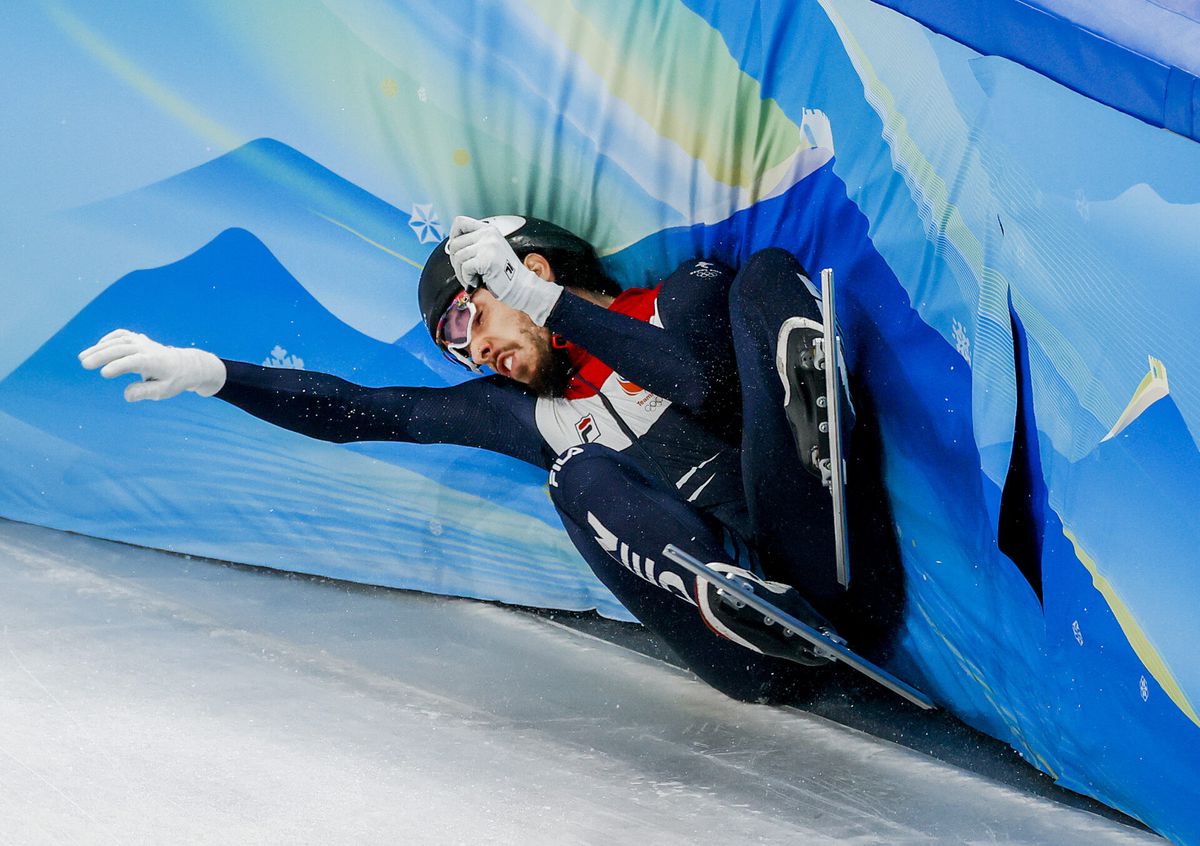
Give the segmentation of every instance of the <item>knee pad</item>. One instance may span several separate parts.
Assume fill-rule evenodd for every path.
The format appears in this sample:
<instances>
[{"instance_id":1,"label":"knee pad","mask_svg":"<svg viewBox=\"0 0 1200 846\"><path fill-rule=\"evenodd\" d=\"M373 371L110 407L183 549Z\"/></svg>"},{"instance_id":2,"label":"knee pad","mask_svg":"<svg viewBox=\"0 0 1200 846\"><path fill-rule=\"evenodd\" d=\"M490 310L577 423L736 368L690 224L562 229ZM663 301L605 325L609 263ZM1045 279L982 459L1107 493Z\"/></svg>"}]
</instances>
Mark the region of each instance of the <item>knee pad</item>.
<instances>
[{"instance_id":1,"label":"knee pad","mask_svg":"<svg viewBox=\"0 0 1200 846\"><path fill-rule=\"evenodd\" d=\"M794 279L798 276L807 280L809 275L799 260L792 254L782 248L770 247L759 251L750 256L737 272L731 285L729 297L732 302L748 297L752 298L757 297L774 289L781 279Z\"/></svg>"},{"instance_id":2,"label":"knee pad","mask_svg":"<svg viewBox=\"0 0 1200 846\"><path fill-rule=\"evenodd\" d=\"M741 322L737 316L754 321L758 315L772 323L774 318L799 314L820 320L820 293L803 266L792 254L780 248L769 248L753 254L739 270L730 287L729 298L730 312L736 323Z\"/></svg>"},{"instance_id":3,"label":"knee pad","mask_svg":"<svg viewBox=\"0 0 1200 846\"><path fill-rule=\"evenodd\" d=\"M552 500L558 505L562 505L562 498L581 487L596 483L596 474L604 472L604 468L615 467L620 461L620 454L608 447L597 444L584 444L567 448L556 457L551 467L548 478L548 485Z\"/></svg>"}]
</instances>

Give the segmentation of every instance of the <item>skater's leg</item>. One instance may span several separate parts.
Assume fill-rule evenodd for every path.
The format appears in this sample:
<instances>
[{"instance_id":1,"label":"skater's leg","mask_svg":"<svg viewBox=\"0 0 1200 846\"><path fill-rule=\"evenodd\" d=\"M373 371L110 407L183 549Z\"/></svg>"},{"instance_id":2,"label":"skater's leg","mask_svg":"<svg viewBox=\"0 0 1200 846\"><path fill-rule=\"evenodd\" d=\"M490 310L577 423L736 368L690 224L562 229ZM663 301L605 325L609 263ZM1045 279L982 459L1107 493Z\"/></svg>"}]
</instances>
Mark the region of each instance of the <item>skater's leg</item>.
<instances>
[{"instance_id":1,"label":"skater's leg","mask_svg":"<svg viewBox=\"0 0 1200 846\"><path fill-rule=\"evenodd\" d=\"M710 523L657 478L645 473L636 462L618 452L594 445L568 449L555 464L550 483L551 495L571 539L594 572L632 614L658 636L703 680L734 698L752 701L773 700L790 697L806 680L805 673L790 662L759 654L710 611L716 600L711 590L697 591L696 578L660 555L669 542L684 548L704 561L736 566L717 525Z\"/></svg>"},{"instance_id":2,"label":"skater's leg","mask_svg":"<svg viewBox=\"0 0 1200 846\"><path fill-rule=\"evenodd\" d=\"M830 493L802 464L784 412L784 388L775 364L779 333L786 320L804 317L820 325L819 295L795 257L778 248L755 253L737 273L730 291L730 310L737 366L742 390L744 429L742 448L743 476L755 547L766 577L793 585L825 611L843 593L837 581Z\"/></svg>"}]
</instances>

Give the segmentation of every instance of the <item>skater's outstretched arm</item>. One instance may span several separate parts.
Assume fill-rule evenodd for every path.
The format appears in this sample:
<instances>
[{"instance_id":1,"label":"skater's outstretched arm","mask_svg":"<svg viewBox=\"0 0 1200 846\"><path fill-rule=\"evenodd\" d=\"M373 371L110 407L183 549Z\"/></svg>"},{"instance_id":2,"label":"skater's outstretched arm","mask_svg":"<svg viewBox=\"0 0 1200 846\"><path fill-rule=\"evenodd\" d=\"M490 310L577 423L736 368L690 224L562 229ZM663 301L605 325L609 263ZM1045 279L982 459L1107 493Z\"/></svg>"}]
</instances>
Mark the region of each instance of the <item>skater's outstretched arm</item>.
<instances>
[{"instance_id":1,"label":"skater's outstretched arm","mask_svg":"<svg viewBox=\"0 0 1200 846\"><path fill-rule=\"evenodd\" d=\"M457 444L489 449L548 469L550 459L533 423L535 399L518 385L493 376L446 388L364 387L325 373L266 367L222 359L204 350L166 346L127 330L115 330L79 356L85 369L99 369L105 378L137 373L143 380L126 386L125 395L129 402L166 399L188 391L225 400L266 421L314 438L341 443L375 440Z\"/></svg>"}]
</instances>

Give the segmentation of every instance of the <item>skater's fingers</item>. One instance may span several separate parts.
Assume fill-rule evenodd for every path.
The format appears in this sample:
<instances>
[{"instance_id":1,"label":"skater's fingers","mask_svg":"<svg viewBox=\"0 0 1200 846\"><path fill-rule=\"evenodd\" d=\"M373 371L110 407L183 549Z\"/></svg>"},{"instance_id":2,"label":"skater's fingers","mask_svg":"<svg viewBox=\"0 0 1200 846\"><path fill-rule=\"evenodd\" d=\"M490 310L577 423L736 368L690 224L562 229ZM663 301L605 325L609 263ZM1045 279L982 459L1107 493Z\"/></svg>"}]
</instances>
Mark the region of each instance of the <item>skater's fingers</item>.
<instances>
[{"instance_id":1,"label":"skater's fingers","mask_svg":"<svg viewBox=\"0 0 1200 846\"><path fill-rule=\"evenodd\" d=\"M486 263L473 256L461 264L457 275L461 284L468 289L481 285L484 279L484 272L487 268Z\"/></svg>"},{"instance_id":2,"label":"skater's fingers","mask_svg":"<svg viewBox=\"0 0 1200 846\"><path fill-rule=\"evenodd\" d=\"M487 267L485 262L481 260L478 244L471 244L457 251L451 256L451 263L455 270L456 277L466 290L470 290L483 283L483 272Z\"/></svg>"},{"instance_id":3,"label":"skater's fingers","mask_svg":"<svg viewBox=\"0 0 1200 846\"><path fill-rule=\"evenodd\" d=\"M106 365L122 357L134 354L142 350L140 345L125 339L118 339L105 345L94 347L80 354L80 362L85 369L92 370Z\"/></svg>"},{"instance_id":4,"label":"skater's fingers","mask_svg":"<svg viewBox=\"0 0 1200 846\"><path fill-rule=\"evenodd\" d=\"M480 248L476 245L472 244L463 246L451 254L451 264L457 268L461 268L464 264L477 256Z\"/></svg>"},{"instance_id":5,"label":"skater's fingers","mask_svg":"<svg viewBox=\"0 0 1200 846\"><path fill-rule=\"evenodd\" d=\"M127 402L135 402L145 400L157 400L166 399L177 394L179 390L172 390L167 383L159 381L144 381L129 384L124 391L124 396Z\"/></svg>"},{"instance_id":6,"label":"skater's fingers","mask_svg":"<svg viewBox=\"0 0 1200 846\"><path fill-rule=\"evenodd\" d=\"M111 343L125 338L133 334L127 330L123 329L117 329L105 335L94 344L78 354L80 360L92 354L101 348Z\"/></svg>"},{"instance_id":7,"label":"skater's fingers","mask_svg":"<svg viewBox=\"0 0 1200 846\"><path fill-rule=\"evenodd\" d=\"M463 251L476 245L490 233L487 227L465 233L455 237L450 240L447 245L447 251L453 262Z\"/></svg>"},{"instance_id":8,"label":"skater's fingers","mask_svg":"<svg viewBox=\"0 0 1200 846\"><path fill-rule=\"evenodd\" d=\"M472 232L487 225L480 220L461 215L454 218L449 235L449 241L465 233Z\"/></svg>"},{"instance_id":9,"label":"skater's fingers","mask_svg":"<svg viewBox=\"0 0 1200 846\"><path fill-rule=\"evenodd\" d=\"M117 330L108 334L94 345L79 354L80 360L108 347L119 344L137 344L147 347L155 345L153 341L143 334L131 332L127 330Z\"/></svg>"},{"instance_id":10,"label":"skater's fingers","mask_svg":"<svg viewBox=\"0 0 1200 846\"><path fill-rule=\"evenodd\" d=\"M115 339L122 337L134 336L139 334L124 328L119 328L109 332L100 339L97 343L102 344Z\"/></svg>"},{"instance_id":11,"label":"skater's fingers","mask_svg":"<svg viewBox=\"0 0 1200 846\"><path fill-rule=\"evenodd\" d=\"M146 354L138 352L133 354L124 356L108 363L100 371L101 376L108 379L131 373L137 373L145 377L145 371L150 363L149 358Z\"/></svg>"}]
</instances>

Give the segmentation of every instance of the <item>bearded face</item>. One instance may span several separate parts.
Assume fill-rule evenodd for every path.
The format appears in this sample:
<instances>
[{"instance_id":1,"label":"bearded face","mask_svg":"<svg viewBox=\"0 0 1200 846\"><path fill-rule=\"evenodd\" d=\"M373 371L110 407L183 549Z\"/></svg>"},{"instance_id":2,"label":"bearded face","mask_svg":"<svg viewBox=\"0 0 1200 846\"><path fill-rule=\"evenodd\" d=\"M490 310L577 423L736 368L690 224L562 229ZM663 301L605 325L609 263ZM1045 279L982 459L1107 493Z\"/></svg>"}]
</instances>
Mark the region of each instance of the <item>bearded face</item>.
<instances>
[{"instance_id":1,"label":"bearded face","mask_svg":"<svg viewBox=\"0 0 1200 846\"><path fill-rule=\"evenodd\" d=\"M478 288L470 295L476 309L469 347L470 358L478 365L486 365L498 374L523 384L538 396L561 396L569 380L570 366L565 356L552 348L550 331L535 324L525 313L510 307L499 301L485 288Z\"/></svg>"}]
</instances>

